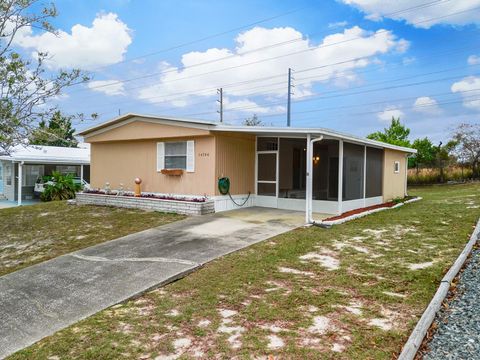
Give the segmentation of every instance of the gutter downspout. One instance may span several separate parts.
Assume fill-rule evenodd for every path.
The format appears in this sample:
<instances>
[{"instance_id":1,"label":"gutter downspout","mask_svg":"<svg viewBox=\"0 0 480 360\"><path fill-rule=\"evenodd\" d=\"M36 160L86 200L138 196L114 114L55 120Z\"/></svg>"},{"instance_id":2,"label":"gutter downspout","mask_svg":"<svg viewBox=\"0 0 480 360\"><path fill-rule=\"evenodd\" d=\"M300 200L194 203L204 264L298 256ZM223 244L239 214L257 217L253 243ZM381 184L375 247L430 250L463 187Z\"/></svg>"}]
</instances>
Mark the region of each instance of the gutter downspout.
<instances>
[{"instance_id":1,"label":"gutter downspout","mask_svg":"<svg viewBox=\"0 0 480 360\"><path fill-rule=\"evenodd\" d=\"M20 206L22 205L22 178L23 174L22 173L24 162L25 161L20 161L18 164L18 179L17 183L18 189L17 188L18 194L17 205Z\"/></svg>"},{"instance_id":2,"label":"gutter downspout","mask_svg":"<svg viewBox=\"0 0 480 360\"><path fill-rule=\"evenodd\" d=\"M409 154L406 154L405 157L405 177L404 182L405 180L404 189L404 196L406 197L408 196L408 192L407 188L408 184L408 166Z\"/></svg>"},{"instance_id":3,"label":"gutter downspout","mask_svg":"<svg viewBox=\"0 0 480 360\"><path fill-rule=\"evenodd\" d=\"M319 137L314 139L310 139L310 133L307 138L308 143L307 144L307 185L306 204L307 212L306 216L307 224L315 224L312 214L313 210L313 198L312 200L313 192L313 149L314 143L318 142L323 140L323 134Z\"/></svg>"}]
</instances>

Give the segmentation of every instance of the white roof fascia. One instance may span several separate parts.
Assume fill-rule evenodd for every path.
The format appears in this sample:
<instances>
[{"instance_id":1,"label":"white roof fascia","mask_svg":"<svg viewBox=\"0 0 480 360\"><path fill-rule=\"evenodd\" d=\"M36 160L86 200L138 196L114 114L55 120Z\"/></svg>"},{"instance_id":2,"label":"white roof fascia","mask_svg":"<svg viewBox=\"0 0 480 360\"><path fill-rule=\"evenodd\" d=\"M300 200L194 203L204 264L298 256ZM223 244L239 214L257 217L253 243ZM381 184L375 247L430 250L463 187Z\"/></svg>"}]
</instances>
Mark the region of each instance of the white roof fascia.
<instances>
[{"instance_id":1,"label":"white roof fascia","mask_svg":"<svg viewBox=\"0 0 480 360\"><path fill-rule=\"evenodd\" d=\"M206 121L172 117L167 116L145 115L134 113L129 113L81 131L77 134L86 138L90 137L116 128L138 120L140 121L191 128L213 131L236 132L251 133L259 135L263 134L266 136L269 134L273 136L288 135L292 136L299 135L307 136L307 134L316 135L321 135L337 139L342 139L361 144L368 145L375 147L384 148L405 152L413 154L418 153L415 149L394 145L343 133L323 128L298 128L276 127L252 126L235 126ZM85 135L81 135L87 132L89 132Z\"/></svg>"},{"instance_id":2,"label":"white roof fascia","mask_svg":"<svg viewBox=\"0 0 480 360\"><path fill-rule=\"evenodd\" d=\"M61 164L84 165L90 164L90 148L66 148L49 146L29 145L27 146L18 146L12 150L11 154L5 154L0 156L0 160L41 164Z\"/></svg>"},{"instance_id":3,"label":"white roof fascia","mask_svg":"<svg viewBox=\"0 0 480 360\"><path fill-rule=\"evenodd\" d=\"M417 153L416 149L409 148L385 143L378 141L346 134L322 128L296 128L274 127L264 127L242 126L238 127L225 125L219 125L211 130L216 131L246 132L249 133L271 135L276 136L280 135L297 134L308 135L306 134L317 135L325 135L329 137L342 139L362 144L371 145L376 147L385 148L410 153Z\"/></svg>"}]
</instances>

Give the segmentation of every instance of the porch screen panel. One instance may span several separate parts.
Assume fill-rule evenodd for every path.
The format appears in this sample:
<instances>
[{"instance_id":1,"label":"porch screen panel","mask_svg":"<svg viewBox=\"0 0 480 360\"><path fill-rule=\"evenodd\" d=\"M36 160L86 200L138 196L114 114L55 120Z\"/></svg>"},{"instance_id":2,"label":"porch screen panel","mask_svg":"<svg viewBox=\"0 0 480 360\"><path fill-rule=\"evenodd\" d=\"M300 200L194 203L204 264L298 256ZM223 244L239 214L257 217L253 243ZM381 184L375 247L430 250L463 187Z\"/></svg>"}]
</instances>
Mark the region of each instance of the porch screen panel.
<instances>
[{"instance_id":1,"label":"porch screen panel","mask_svg":"<svg viewBox=\"0 0 480 360\"><path fill-rule=\"evenodd\" d=\"M325 139L319 142L314 143L313 150L313 172L312 195L313 200L336 201L338 198L338 162L339 144L338 140Z\"/></svg>"},{"instance_id":2,"label":"porch screen panel","mask_svg":"<svg viewBox=\"0 0 480 360\"><path fill-rule=\"evenodd\" d=\"M363 189L364 167L364 146L344 142L344 146L343 153L344 151L343 166L343 201L354 200L363 198Z\"/></svg>"},{"instance_id":3,"label":"porch screen panel","mask_svg":"<svg viewBox=\"0 0 480 360\"><path fill-rule=\"evenodd\" d=\"M383 180L383 150L381 149L367 147L366 170L366 197L373 197L382 196Z\"/></svg>"},{"instance_id":4,"label":"porch screen panel","mask_svg":"<svg viewBox=\"0 0 480 360\"><path fill-rule=\"evenodd\" d=\"M276 154L272 153L268 153L266 154L258 154L258 181L276 181Z\"/></svg>"},{"instance_id":5,"label":"porch screen panel","mask_svg":"<svg viewBox=\"0 0 480 360\"><path fill-rule=\"evenodd\" d=\"M306 195L306 139L298 139L280 138L279 159L279 198L305 199Z\"/></svg>"},{"instance_id":6,"label":"porch screen panel","mask_svg":"<svg viewBox=\"0 0 480 360\"><path fill-rule=\"evenodd\" d=\"M267 196L276 196L276 186L277 176L276 171L277 153L259 153L257 158L258 164L258 170L257 193L258 195Z\"/></svg>"},{"instance_id":7,"label":"porch screen panel","mask_svg":"<svg viewBox=\"0 0 480 360\"><path fill-rule=\"evenodd\" d=\"M257 185L257 189L258 195L267 196L276 196L276 184L274 183L258 183Z\"/></svg>"},{"instance_id":8,"label":"porch screen panel","mask_svg":"<svg viewBox=\"0 0 480 360\"><path fill-rule=\"evenodd\" d=\"M24 165L22 173L22 185L25 186L35 186L35 184L38 178L44 175L44 166L42 165Z\"/></svg>"}]
</instances>

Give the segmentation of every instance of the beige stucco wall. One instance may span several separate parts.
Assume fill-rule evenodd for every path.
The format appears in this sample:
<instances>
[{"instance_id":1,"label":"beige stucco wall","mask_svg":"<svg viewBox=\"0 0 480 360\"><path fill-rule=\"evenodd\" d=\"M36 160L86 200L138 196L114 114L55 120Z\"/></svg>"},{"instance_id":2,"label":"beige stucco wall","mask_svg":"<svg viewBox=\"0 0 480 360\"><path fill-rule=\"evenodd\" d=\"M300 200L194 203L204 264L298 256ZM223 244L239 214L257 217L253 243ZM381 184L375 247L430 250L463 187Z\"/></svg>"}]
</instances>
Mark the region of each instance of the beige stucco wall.
<instances>
[{"instance_id":1,"label":"beige stucco wall","mask_svg":"<svg viewBox=\"0 0 480 360\"><path fill-rule=\"evenodd\" d=\"M95 142L114 141L123 141L165 138L174 138L196 136L203 136L211 134L208 130L199 129L177 126L167 125L149 122L141 119L142 118L132 118L129 123L116 127L111 128L107 131L101 131L97 134L93 133L92 135L85 137L86 141L91 143Z\"/></svg>"},{"instance_id":2,"label":"beige stucco wall","mask_svg":"<svg viewBox=\"0 0 480 360\"><path fill-rule=\"evenodd\" d=\"M226 176L230 178L231 187L230 191L232 195L241 194L254 193L255 189L255 136L235 133L215 133L216 142L215 185L216 194L219 195L218 189L216 183L218 178Z\"/></svg>"},{"instance_id":3,"label":"beige stucco wall","mask_svg":"<svg viewBox=\"0 0 480 360\"><path fill-rule=\"evenodd\" d=\"M122 183L125 189L134 190L134 179L139 176L142 180L142 191L190 195L207 195L211 196L215 194L215 138L211 136L193 137L169 139L170 140L195 140L195 171L191 173L184 172L183 176L169 176L156 171L156 142L165 140L164 138L147 140L103 142L95 142L91 144L91 187L96 188L104 188L106 182L110 183L112 189L118 189Z\"/></svg>"},{"instance_id":4,"label":"beige stucco wall","mask_svg":"<svg viewBox=\"0 0 480 360\"><path fill-rule=\"evenodd\" d=\"M387 201L391 200L395 198L404 197L405 193L405 183L406 179L405 175L406 167L406 153L400 151L385 149L384 152L384 159L383 182L383 200ZM394 162L399 160L400 164L400 171L397 173L394 172Z\"/></svg>"}]
</instances>

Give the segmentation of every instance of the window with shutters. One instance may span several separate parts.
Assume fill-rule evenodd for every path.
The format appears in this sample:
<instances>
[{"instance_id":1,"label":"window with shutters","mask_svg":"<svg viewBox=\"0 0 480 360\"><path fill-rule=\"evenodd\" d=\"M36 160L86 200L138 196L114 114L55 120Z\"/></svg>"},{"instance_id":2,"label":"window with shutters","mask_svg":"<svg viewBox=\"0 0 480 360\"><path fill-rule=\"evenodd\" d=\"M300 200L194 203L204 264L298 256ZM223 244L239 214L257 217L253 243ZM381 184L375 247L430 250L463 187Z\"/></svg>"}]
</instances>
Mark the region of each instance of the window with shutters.
<instances>
[{"instance_id":1,"label":"window with shutters","mask_svg":"<svg viewBox=\"0 0 480 360\"><path fill-rule=\"evenodd\" d=\"M157 143L157 170L160 171L163 169L181 169L190 172L194 172L194 141L183 141L179 142L171 142Z\"/></svg>"},{"instance_id":2,"label":"window with shutters","mask_svg":"<svg viewBox=\"0 0 480 360\"><path fill-rule=\"evenodd\" d=\"M187 142L165 142L165 169L181 169L186 170L187 154Z\"/></svg>"}]
</instances>

